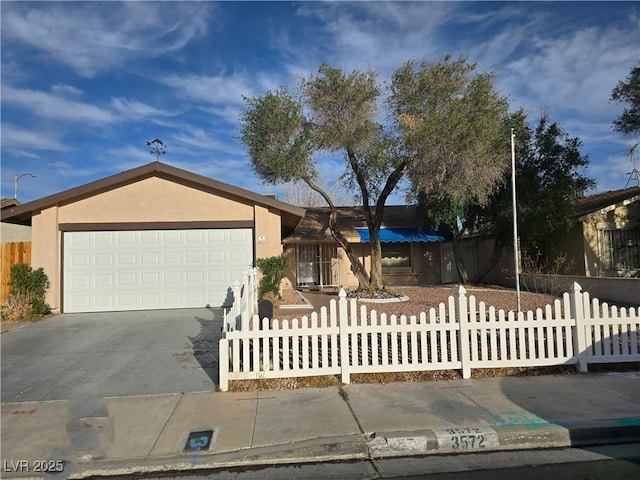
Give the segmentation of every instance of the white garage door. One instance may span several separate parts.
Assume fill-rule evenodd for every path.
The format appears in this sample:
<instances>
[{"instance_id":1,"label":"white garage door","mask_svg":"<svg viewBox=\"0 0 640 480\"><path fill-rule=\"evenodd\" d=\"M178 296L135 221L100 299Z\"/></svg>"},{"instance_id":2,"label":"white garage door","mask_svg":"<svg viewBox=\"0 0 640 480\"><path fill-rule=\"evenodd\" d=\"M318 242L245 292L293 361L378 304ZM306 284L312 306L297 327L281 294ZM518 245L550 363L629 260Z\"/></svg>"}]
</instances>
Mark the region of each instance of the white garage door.
<instances>
[{"instance_id":1,"label":"white garage door","mask_svg":"<svg viewBox=\"0 0 640 480\"><path fill-rule=\"evenodd\" d=\"M253 237L251 229L196 229L192 230L169 230L64 232L63 308L64 312L88 312L202 307L207 305L220 306L228 302L228 289L253 264Z\"/></svg>"}]
</instances>

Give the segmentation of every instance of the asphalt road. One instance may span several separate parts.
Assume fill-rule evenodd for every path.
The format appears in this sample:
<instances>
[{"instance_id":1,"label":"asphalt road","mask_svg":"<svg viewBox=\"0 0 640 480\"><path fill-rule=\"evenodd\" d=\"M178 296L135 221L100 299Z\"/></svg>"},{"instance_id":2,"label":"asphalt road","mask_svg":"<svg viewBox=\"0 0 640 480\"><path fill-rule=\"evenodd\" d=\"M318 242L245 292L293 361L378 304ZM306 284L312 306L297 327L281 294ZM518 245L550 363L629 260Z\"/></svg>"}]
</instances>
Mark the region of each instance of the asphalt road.
<instances>
[{"instance_id":1,"label":"asphalt road","mask_svg":"<svg viewBox=\"0 0 640 480\"><path fill-rule=\"evenodd\" d=\"M14 402L60 400L80 401L86 398L161 394L215 390L218 374L217 349L222 321L222 309L193 309L84 314L65 314L49 318L37 323L23 324L0 335L1 351L2 402Z\"/></svg>"}]
</instances>

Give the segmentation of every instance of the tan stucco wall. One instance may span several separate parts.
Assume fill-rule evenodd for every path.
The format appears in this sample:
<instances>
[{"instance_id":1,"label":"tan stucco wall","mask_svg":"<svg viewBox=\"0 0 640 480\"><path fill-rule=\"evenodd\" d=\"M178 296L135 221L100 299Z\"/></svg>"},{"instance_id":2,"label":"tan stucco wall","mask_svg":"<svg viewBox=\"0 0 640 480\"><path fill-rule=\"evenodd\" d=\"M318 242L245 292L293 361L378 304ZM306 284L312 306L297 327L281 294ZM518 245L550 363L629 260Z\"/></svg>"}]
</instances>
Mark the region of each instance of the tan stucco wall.
<instances>
[{"instance_id":1,"label":"tan stucco wall","mask_svg":"<svg viewBox=\"0 0 640 480\"><path fill-rule=\"evenodd\" d=\"M279 255L284 251L281 243L281 216L276 212L264 207L256 205L254 208L255 216L255 246L256 258L265 258Z\"/></svg>"},{"instance_id":2,"label":"tan stucco wall","mask_svg":"<svg viewBox=\"0 0 640 480\"><path fill-rule=\"evenodd\" d=\"M599 231L606 229L623 229L640 228L640 201L632 204L621 206L613 210L592 216L584 221L582 225L584 237L584 259L585 269L584 274L587 276L609 276L614 275L614 272L608 272L604 271L601 261L602 254L600 250Z\"/></svg>"},{"instance_id":3,"label":"tan stucco wall","mask_svg":"<svg viewBox=\"0 0 640 480\"><path fill-rule=\"evenodd\" d=\"M42 267L47 275L50 282L50 287L47 293L46 301L51 306L53 311L57 311L60 307L61 297L61 287L60 283L61 275L61 234L58 227L58 207L53 207L43 211L32 218L32 255L31 264L34 269Z\"/></svg>"},{"instance_id":4,"label":"tan stucco wall","mask_svg":"<svg viewBox=\"0 0 640 480\"><path fill-rule=\"evenodd\" d=\"M587 260L587 254L584 241L583 226L581 223L576 223L571 229L560 241L556 250L555 256L558 257L566 256L566 261L562 273L577 275L585 275L585 264Z\"/></svg>"},{"instance_id":5,"label":"tan stucco wall","mask_svg":"<svg viewBox=\"0 0 640 480\"><path fill-rule=\"evenodd\" d=\"M245 204L217 195L156 177L152 177L60 207L60 223L73 223L88 222L92 223L111 222L153 222L176 221L220 221L253 220L253 206Z\"/></svg>"},{"instance_id":6,"label":"tan stucco wall","mask_svg":"<svg viewBox=\"0 0 640 480\"><path fill-rule=\"evenodd\" d=\"M62 235L58 226L62 223L93 223L182 222L221 221L253 221L255 225L256 243L254 247L256 258L277 255L282 252L281 237L281 221L278 212L262 207L238 202L223 196L189 187L156 177L152 177L59 207L50 207L33 216L32 223L32 264L34 268L42 267L49 278L50 284L47 301L55 311L59 309L61 300L62 256ZM265 236L265 243L258 243L256 237L261 234Z\"/></svg>"}]
</instances>

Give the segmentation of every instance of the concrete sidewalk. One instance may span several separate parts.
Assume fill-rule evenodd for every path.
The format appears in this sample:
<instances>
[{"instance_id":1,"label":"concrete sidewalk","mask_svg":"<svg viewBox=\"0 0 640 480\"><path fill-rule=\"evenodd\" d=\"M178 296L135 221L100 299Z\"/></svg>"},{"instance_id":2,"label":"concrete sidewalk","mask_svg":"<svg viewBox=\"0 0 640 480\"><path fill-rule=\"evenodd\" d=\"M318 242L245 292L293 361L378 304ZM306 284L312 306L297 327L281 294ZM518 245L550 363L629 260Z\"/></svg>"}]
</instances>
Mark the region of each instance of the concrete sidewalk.
<instances>
[{"instance_id":1,"label":"concrete sidewalk","mask_svg":"<svg viewBox=\"0 0 640 480\"><path fill-rule=\"evenodd\" d=\"M525 448L545 448L640 441L640 372L529 377L515 377L378 385L348 385L338 388L232 393L211 392L94 399L103 416L87 417L69 401L2 403L2 478L81 478L91 475L127 474L135 472L179 470L406 455L473 452ZM214 431L209 448L194 452L185 452L190 432ZM43 460L63 460L64 471L52 477L36 471ZM56 471L61 464L44 464Z\"/></svg>"}]
</instances>

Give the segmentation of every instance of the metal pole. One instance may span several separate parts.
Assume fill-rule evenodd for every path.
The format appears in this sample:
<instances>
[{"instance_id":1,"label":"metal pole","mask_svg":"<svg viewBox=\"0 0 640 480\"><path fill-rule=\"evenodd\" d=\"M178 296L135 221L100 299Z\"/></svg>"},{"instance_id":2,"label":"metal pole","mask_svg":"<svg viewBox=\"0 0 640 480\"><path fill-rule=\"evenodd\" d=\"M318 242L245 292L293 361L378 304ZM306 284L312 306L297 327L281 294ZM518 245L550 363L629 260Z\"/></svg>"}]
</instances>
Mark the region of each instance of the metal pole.
<instances>
[{"instance_id":1,"label":"metal pole","mask_svg":"<svg viewBox=\"0 0 640 480\"><path fill-rule=\"evenodd\" d=\"M521 307L520 286L519 279L519 261L518 240L517 219L516 196L516 175L515 152L515 141L514 130L512 127L511 132L511 145L512 167L512 194L513 216L514 257L516 281L517 309L520 313Z\"/></svg>"}]
</instances>

